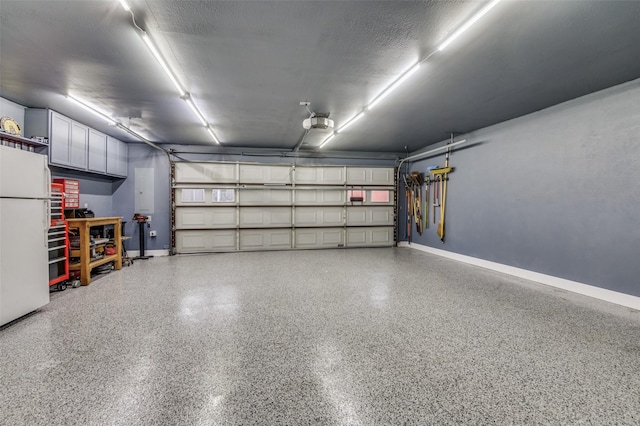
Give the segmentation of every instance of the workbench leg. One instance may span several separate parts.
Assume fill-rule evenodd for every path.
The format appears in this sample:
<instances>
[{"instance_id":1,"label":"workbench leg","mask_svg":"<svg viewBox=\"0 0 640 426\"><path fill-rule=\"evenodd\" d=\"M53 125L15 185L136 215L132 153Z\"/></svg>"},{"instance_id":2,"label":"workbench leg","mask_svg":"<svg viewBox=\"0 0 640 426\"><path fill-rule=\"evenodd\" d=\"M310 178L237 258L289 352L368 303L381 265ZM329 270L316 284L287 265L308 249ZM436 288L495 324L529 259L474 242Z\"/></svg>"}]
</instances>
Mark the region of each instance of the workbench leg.
<instances>
[{"instance_id":1,"label":"workbench leg","mask_svg":"<svg viewBox=\"0 0 640 426\"><path fill-rule=\"evenodd\" d=\"M114 263L114 270L118 270L122 269L122 226L121 221L119 218L114 225L114 240L117 257Z\"/></svg>"},{"instance_id":2,"label":"workbench leg","mask_svg":"<svg viewBox=\"0 0 640 426\"><path fill-rule=\"evenodd\" d=\"M91 270L89 266L91 260L90 245L90 229L87 223L79 227L80 234L81 256L81 261L80 280L82 285L89 285L91 280Z\"/></svg>"}]
</instances>

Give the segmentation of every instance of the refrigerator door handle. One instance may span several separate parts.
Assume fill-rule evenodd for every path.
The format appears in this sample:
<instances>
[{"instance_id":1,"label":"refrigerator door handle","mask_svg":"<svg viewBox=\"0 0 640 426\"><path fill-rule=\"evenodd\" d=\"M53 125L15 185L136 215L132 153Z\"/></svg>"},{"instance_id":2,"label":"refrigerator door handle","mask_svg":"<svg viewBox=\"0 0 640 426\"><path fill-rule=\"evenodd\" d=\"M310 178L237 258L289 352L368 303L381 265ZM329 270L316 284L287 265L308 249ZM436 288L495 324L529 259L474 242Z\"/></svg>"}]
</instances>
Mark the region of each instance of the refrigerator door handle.
<instances>
[{"instance_id":1,"label":"refrigerator door handle","mask_svg":"<svg viewBox=\"0 0 640 426\"><path fill-rule=\"evenodd\" d=\"M43 200L45 213L44 216L43 216L45 220L44 227L44 245L47 249L48 247L48 234L50 226L51 221L49 201L45 200L44 202Z\"/></svg>"},{"instance_id":2,"label":"refrigerator door handle","mask_svg":"<svg viewBox=\"0 0 640 426\"><path fill-rule=\"evenodd\" d=\"M49 230L51 223L51 199L52 195L51 188L52 177L50 168L45 164L45 171L46 169L45 177L45 192L47 195L48 201L45 201L45 236L45 247L49 248L48 247L48 236ZM64 212L62 212L63 216L64 218Z\"/></svg>"},{"instance_id":3,"label":"refrigerator door handle","mask_svg":"<svg viewBox=\"0 0 640 426\"><path fill-rule=\"evenodd\" d=\"M45 192L47 195L47 197L51 198L51 189L52 177L50 168L45 164L45 168L46 172L45 177L46 175L45 182Z\"/></svg>"}]
</instances>

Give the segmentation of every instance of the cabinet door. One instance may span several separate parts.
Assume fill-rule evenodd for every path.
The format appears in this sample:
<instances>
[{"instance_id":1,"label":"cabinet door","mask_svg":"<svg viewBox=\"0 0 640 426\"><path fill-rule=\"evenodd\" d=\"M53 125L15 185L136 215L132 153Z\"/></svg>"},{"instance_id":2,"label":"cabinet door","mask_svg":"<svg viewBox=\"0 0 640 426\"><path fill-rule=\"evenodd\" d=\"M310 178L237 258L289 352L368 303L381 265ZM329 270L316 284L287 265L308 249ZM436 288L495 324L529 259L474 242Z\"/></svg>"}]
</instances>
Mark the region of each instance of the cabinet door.
<instances>
[{"instance_id":1,"label":"cabinet door","mask_svg":"<svg viewBox=\"0 0 640 426\"><path fill-rule=\"evenodd\" d=\"M107 136L107 161L106 168L107 174L126 177L127 173L127 158L128 150L126 144L112 137Z\"/></svg>"},{"instance_id":2,"label":"cabinet door","mask_svg":"<svg viewBox=\"0 0 640 426\"><path fill-rule=\"evenodd\" d=\"M128 175L128 145L125 143L120 141L119 154L119 158L120 160L118 164L118 175L125 177Z\"/></svg>"},{"instance_id":3,"label":"cabinet door","mask_svg":"<svg viewBox=\"0 0 640 426\"><path fill-rule=\"evenodd\" d=\"M91 129L89 131L88 160L88 169L95 172L106 173L107 165L107 157L106 150L107 136L95 130Z\"/></svg>"},{"instance_id":4,"label":"cabinet door","mask_svg":"<svg viewBox=\"0 0 640 426\"><path fill-rule=\"evenodd\" d=\"M72 120L67 118L52 111L50 113L50 150L49 159L51 164L55 164L67 166L71 163L70 154L71 136Z\"/></svg>"},{"instance_id":5,"label":"cabinet door","mask_svg":"<svg viewBox=\"0 0 640 426\"><path fill-rule=\"evenodd\" d=\"M70 158L70 166L87 170L87 157L88 137L89 131L88 127L76 122L72 122L71 131Z\"/></svg>"}]
</instances>

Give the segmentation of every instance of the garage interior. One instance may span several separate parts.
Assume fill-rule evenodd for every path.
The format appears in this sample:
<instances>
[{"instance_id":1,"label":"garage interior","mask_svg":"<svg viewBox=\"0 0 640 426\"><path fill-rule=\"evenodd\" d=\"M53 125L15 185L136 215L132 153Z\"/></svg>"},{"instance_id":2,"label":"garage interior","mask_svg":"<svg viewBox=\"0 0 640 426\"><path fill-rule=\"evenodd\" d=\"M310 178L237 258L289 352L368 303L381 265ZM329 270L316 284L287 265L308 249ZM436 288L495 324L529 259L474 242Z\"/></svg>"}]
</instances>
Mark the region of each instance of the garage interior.
<instances>
[{"instance_id":1,"label":"garage interior","mask_svg":"<svg viewBox=\"0 0 640 426\"><path fill-rule=\"evenodd\" d=\"M0 424L530 424L637 424L640 420L640 263L640 221L635 213L640 202L640 48L640 2L472 1L179 1L157 0L26 1L2 0L0 7L1 220L0 225ZM64 222L79 245L66 244L68 281L83 285L64 290L57 284L34 312L10 316L12 300L40 265L25 242L30 214L12 211L6 192L36 177L13 163L14 156L44 160L48 180L67 184ZM107 240L113 251L96 255L97 240ZM91 232L91 223L100 223L100 238Z\"/></svg>"}]
</instances>

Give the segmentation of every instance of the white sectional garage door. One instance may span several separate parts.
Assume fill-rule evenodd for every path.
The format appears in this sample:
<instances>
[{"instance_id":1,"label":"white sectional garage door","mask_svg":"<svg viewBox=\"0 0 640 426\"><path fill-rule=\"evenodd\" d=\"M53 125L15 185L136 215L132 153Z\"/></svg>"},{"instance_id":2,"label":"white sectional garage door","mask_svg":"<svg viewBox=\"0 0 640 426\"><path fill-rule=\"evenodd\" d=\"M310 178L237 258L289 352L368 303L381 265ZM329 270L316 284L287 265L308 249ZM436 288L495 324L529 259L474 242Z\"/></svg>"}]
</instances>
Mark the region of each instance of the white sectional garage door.
<instances>
[{"instance_id":1,"label":"white sectional garage door","mask_svg":"<svg viewBox=\"0 0 640 426\"><path fill-rule=\"evenodd\" d=\"M352 247L368 247L391 246L395 244L395 177L394 168L338 166L304 166L201 162L175 162L173 166L173 245L175 253L188 253Z\"/></svg>"}]
</instances>

